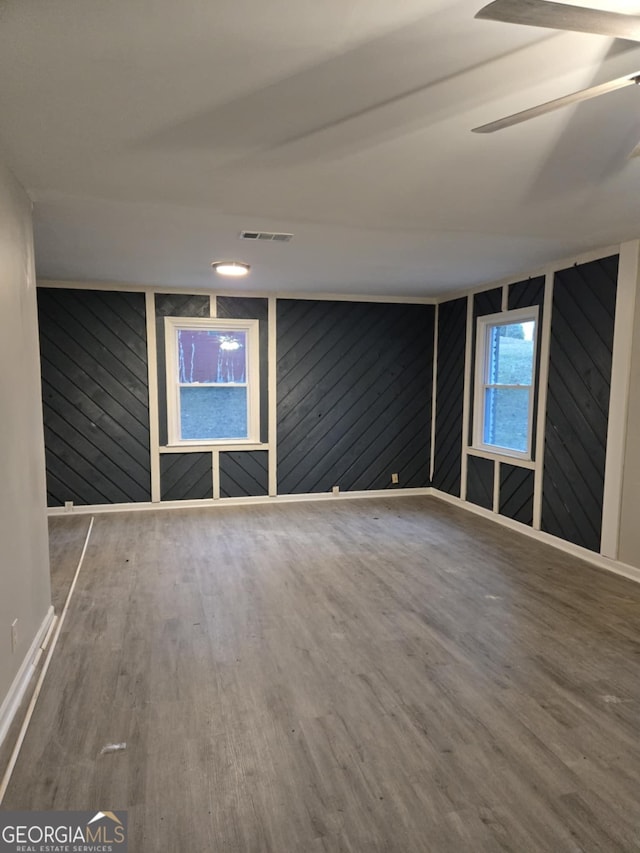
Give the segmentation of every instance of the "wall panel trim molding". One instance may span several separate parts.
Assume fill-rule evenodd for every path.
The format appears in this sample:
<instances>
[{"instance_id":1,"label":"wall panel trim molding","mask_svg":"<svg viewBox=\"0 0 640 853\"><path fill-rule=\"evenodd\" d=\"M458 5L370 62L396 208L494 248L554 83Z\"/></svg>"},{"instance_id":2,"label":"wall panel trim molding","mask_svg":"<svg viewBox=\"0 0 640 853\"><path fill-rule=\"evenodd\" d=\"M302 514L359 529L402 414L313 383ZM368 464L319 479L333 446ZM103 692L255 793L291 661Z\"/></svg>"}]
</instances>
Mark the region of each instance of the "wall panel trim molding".
<instances>
[{"instance_id":1,"label":"wall panel trim molding","mask_svg":"<svg viewBox=\"0 0 640 853\"><path fill-rule=\"evenodd\" d=\"M277 389L277 303L275 297L269 297L268 302L268 397L269 401L268 418L268 439L269 443L268 470L268 495L273 496L277 495Z\"/></svg>"},{"instance_id":2,"label":"wall panel trim molding","mask_svg":"<svg viewBox=\"0 0 640 853\"><path fill-rule=\"evenodd\" d=\"M64 507L51 507L47 509L48 516L70 515L101 514L126 511L130 512L208 507L217 508L228 506L245 506L255 504L273 504L299 502L308 502L328 500L346 500L376 498L391 498L418 496L431 496L434 490L429 487L414 487L416 488L355 491L342 491L337 494L331 492L292 494L283 494L275 496L258 496L212 499L191 499L176 501L164 501L158 504L147 502L114 504L78 505L68 509Z\"/></svg>"},{"instance_id":3,"label":"wall panel trim molding","mask_svg":"<svg viewBox=\"0 0 640 853\"><path fill-rule=\"evenodd\" d=\"M155 296L153 292L145 292L145 300L147 343L148 389L149 411L151 487L151 502L160 502L161 496L160 473L159 411L156 323Z\"/></svg>"},{"instance_id":4,"label":"wall panel trim molding","mask_svg":"<svg viewBox=\"0 0 640 853\"><path fill-rule=\"evenodd\" d=\"M461 466L461 479L460 496L462 500L466 500L467 488L467 474L468 464L467 453L469 445L469 427L471 415L471 384L472 372L474 331L474 299L468 296L467 301L465 354L463 400L462 435Z\"/></svg>"},{"instance_id":5,"label":"wall panel trim molding","mask_svg":"<svg viewBox=\"0 0 640 853\"><path fill-rule=\"evenodd\" d=\"M545 445L545 438L549 368L554 279L554 273L548 272L545 279L544 297L542 315L542 330L539 356L539 378L536 419L535 472L534 481L533 510L533 528L539 531L541 527L543 488Z\"/></svg>"},{"instance_id":6,"label":"wall panel trim molding","mask_svg":"<svg viewBox=\"0 0 640 853\"><path fill-rule=\"evenodd\" d=\"M434 474L435 464L436 423L437 407L437 386L438 364L438 327L440 306L436 304L434 318L433 351L432 390L431 425L430 464L429 482L432 482Z\"/></svg>"}]
</instances>

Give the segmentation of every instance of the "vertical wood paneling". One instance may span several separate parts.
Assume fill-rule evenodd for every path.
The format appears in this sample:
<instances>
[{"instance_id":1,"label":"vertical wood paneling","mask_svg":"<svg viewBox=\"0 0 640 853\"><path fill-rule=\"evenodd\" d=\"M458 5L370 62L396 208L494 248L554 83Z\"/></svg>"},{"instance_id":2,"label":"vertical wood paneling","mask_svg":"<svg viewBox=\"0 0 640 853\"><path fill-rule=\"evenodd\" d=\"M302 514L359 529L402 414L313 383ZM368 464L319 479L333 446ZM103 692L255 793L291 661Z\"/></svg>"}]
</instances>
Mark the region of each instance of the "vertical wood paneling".
<instances>
[{"instance_id":1,"label":"vertical wood paneling","mask_svg":"<svg viewBox=\"0 0 640 853\"><path fill-rule=\"evenodd\" d=\"M38 294L42 383L49 506L58 506L69 500L77 504L96 504L150 500L150 471L145 309L144 295L140 293L43 289Z\"/></svg>"},{"instance_id":2,"label":"vertical wood paneling","mask_svg":"<svg viewBox=\"0 0 640 853\"><path fill-rule=\"evenodd\" d=\"M534 471L518 466L501 463L500 470L499 514L531 526L533 521Z\"/></svg>"},{"instance_id":3,"label":"vertical wood paneling","mask_svg":"<svg viewBox=\"0 0 640 853\"><path fill-rule=\"evenodd\" d=\"M264 451L234 451L234 452L220 452L220 489L221 497L247 497L264 496L268 494L268 453Z\"/></svg>"},{"instance_id":4,"label":"vertical wood paneling","mask_svg":"<svg viewBox=\"0 0 640 853\"><path fill-rule=\"evenodd\" d=\"M494 477L494 461L489 459L469 455L467 461L467 488L466 499L470 502L488 509L493 509Z\"/></svg>"},{"instance_id":5,"label":"vertical wood paneling","mask_svg":"<svg viewBox=\"0 0 640 853\"><path fill-rule=\"evenodd\" d=\"M434 306L297 300L277 300L278 384L278 486L280 494L329 491L336 484L343 490L391 488L391 473L398 473L400 487L426 486L429 482L431 386Z\"/></svg>"},{"instance_id":6,"label":"vertical wood paneling","mask_svg":"<svg viewBox=\"0 0 640 853\"><path fill-rule=\"evenodd\" d=\"M618 259L614 256L555 273L545 443L542 513L542 530L595 551L600 547L608 414Z\"/></svg>"},{"instance_id":7,"label":"vertical wood paneling","mask_svg":"<svg viewBox=\"0 0 640 853\"><path fill-rule=\"evenodd\" d=\"M201 453L167 454L161 455L160 463L161 471L161 500L166 501L205 499L213 497L212 455L209 451Z\"/></svg>"},{"instance_id":8,"label":"vertical wood paneling","mask_svg":"<svg viewBox=\"0 0 640 853\"><path fill-rule=\"evenodd\" d=\"M436 385L437 393L433 487L456 496L460 495L462 440L467 298L461 298L440 304L438 315L438 348Z\"/></svg>"},{"instance_id":9,"label":"vertical wood paneling","mask_svg":"<svg viewBox=\"0 0 640 853\"><path fill-rule=\"evenodd\" d=\"M268 300L263 298L255 298L218 296L216 301L217 307L217 317L227 319L257 319L259 324L260 374L260 439L263 443L268 441L268 413L269 409L268 386Z\"/></svg>"}]
</instances>

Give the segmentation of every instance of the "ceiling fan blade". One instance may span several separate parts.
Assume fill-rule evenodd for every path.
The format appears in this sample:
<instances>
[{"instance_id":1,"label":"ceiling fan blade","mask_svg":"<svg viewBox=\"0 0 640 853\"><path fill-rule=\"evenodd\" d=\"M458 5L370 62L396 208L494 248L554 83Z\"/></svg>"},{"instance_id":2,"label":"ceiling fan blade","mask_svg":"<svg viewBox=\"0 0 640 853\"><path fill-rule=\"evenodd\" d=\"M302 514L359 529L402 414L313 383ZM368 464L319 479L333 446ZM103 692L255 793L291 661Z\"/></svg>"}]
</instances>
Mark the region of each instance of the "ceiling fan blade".
<instances>
[{"instance_id":1,"label":"ceiling fan blade","mask_svg":"<svg viewBox=\"0 0 640 853\"><path fill-rule=\"evenodd\" d=\"M596 34L618 38L640 41L640 16L593 9L579 6L572 6L546 0L495 0L475 14L476 18L503 22Z\"/></svg>"},{"instance_id":2,"label":"ceiling fan blade","mask_svg":"<svg viewBox=\"0 0 640 853\"><path fill-rule=\"evenodd\" d=\"M471 129L476 133L490 133L520 123L563 107L585 101L630 85L640 83L640 71L634 74L626 76L555 99L481 126Z\"/></svg>"}]
</instances>

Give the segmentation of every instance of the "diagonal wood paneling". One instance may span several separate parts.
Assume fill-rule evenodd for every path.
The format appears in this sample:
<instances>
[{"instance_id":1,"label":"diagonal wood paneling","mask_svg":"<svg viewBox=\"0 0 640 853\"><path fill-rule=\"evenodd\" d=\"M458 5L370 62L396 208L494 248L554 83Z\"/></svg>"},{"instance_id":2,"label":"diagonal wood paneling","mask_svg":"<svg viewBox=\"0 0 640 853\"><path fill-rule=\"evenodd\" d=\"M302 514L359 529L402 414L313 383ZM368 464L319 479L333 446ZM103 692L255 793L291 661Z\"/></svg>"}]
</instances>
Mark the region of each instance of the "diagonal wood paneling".
<instances>
[{"instance_id":1,"label":"diagonal wood paneling","mask_svg":"<svg viewBox=\"0 0 640 853\"><path fill-rule=\"evenodd\" d=\"M494 461L489 459L469 455L467 458L467 488L466 499L470 502L488 509L493 509L494 473Z\"/></svg>"},{"instance_id":2,"label":"diagonal wood paneling","mask_svg":"<svg viewBox=\"0 0 640 853\"><path fill-rule=\"evenodd\" d=\"M554 286L545 446L542 513L542 530L595 551L600 549L605 464L618 257L611 257L556 273Z\"/></svg>"},{"instance_id":3,"label":"diagonal wood paneling","mask_svg":"<svg viewBox=\"0 0 640 853\"><path fill-rule=\"evenodd\" d=\"M268 442L268 413L269 409L268 396L268 300L263 298L236 297L220 296L216 299L217 317L231 319L257 319L259 324L260 374L260 438L262 442Z\"/></svg>"},{"instance_id":4,"label":"diagonal wood paneling","mask_svg":"<svg viewBox=\"0 0 640 853\"><path fill-rule=\"evenodd\" d=\"M49 506L58 506L70 500L77 504L117 503L150 500L149 430L145 310L144 295L139 293L44 289L38 291L42 383Z\"/></svg>"},{"instance_id":5,"label":"diagonal wood paneling","mask_svg":"<svg viewBox=\"0 0 640 853\"><path fill-rule=\"evenodd\" d=\"M502 288L501 287L475 293L473 299L473 313L474 319L480 316L484 316L500 312L502 303Z\"/></svg>"},{"instance_id":6,"label":"diagonal wood paneling","mask_svg":"<svg viewBox=\"0 0 640 853\"><path fill-rule=\"evenodd\" d=\"M533 521L534 472L529 469L513 465L502 463L500 469L499 514L531 526Z\"/></svg>"},{"instance_id":7,"label":"diagonal wood paneling","mask_svg":"<svg viewBox=\"0 0 640 853\"><path fill-rule=\"evenodd\" d=\"M460 497L461 474L463 409L467 298L461 298L440 304L438 315L438 331L436 419L433 486L442 491Z\"/></svg>"},{"instance_id":8,"label":"diagonal wood paneling","mask_svg":"<svg viewBox=\"0 0 640 853\"><path fill-rule=\"evenodd\" d=\"M544 275L538 277L518 282L510 285L508 292L508 306L509 310L513 310L537 305L542 306L544 301L545 279Z\"/></svg>"},{"instance_id":9,"label":"diagonal wood paneling","mask_svg":"<svg viewBox=\"0 0 640 853\"><path fill-rule=\"evenodd\" d=\"M304 493L328 491L336 484L343 490L391 488L391 473L398 472L401 487L428 486L429 479L431 383L434 309L430 306L283 299L277 302L278 370L278 485L280 493Z\"/></svg>"},{"instance_id":10,"label":"diagonal wood paneling","mask_svg":"<svg viewBox=\"0 0 640 853\"><path fill-rule=\"evenodd\" d=\"M189 500L213 498L212 454L208 452L201 453L162 454L160 458L161 478L161 500L165 501L174 500Z\"/></svg>"},{"instance_id":11,"label":"diagonal wood paneling","mask_svg":"<svg viewBox=\"0 0 640 853\"><path fill-rule=\"evenodd\" d=\"M268 494L268 453L264 451L235 451L220 453L220 491L221 497L244 497L263 496Z\"/></svg>"},{"instance_id":12,"label":"diagonal wood paneling","mask_svg":"<svg viewBox=\"0 0 640 853\"><path fill-rule=\"evenodd\" d=\"M539 306L536 349L534 403L532 427L532 439L531 458L535 460L536 442L536 436L538 420L539 381L540 371L540 357L542 334L544 297L545 289L545 276L541 276L515 283L509 287L508 298L508 306L509 310L534 306Z\"/></svg>"},{"instance_id":13,"label":"diagonal wood paneling","mask_svg":"<svg viewBox=\"0 0 640 853\"><path fill-rule=\"evenodd\" d=\"M468 397L471 407L471 415L469 419L469 429L468 439L469 445L473 445L473 425L474 421L473 408L475 381L475 353L476 349L477 317L484 316L500 312L502 303L502 288L493 288L493 289L476 293L473 297L473 317L471 351L471 370L470 375Z\"/></svg>"},{"instance_id":14,"label":"diagonal wood paneling","mask_svg":"<svg viewBox=\"0 0 640 853\"><path fill-rule=\"evenodd\" d=\"M211 301L209 296L185 294L155 294L156 333L157 343L158 395L159 419L159 445L167 445L167 404L166 389L165 344L164 317L209 317Z\"/></svg>"}]
</instances>

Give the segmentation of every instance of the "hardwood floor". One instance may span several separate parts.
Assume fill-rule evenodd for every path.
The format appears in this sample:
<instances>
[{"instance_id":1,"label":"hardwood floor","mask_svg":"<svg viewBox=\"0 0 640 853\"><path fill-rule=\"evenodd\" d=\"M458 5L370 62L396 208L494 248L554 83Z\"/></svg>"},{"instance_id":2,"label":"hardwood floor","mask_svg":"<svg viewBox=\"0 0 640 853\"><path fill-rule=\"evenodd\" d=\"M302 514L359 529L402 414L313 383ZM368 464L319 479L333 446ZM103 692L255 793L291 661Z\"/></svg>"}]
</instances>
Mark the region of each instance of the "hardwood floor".
<instances>
[{"instance_id":1,"label":"hardwood floor","mask_svg":"<svg viewBox=\"0 0 640 853\"><path fill-rule=\"evenodd\" d=\"M640 585L600 571L431 497L97 515L77 589L4 805L5 809L128 809L131 853L316 853L490 853L640 851ZM58 517L52 524L54 578L80 554L86 529L76 518ZM100 754L105 744L127 742L125 751Z\"/></svg>"}]
</instances>

